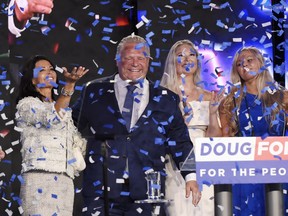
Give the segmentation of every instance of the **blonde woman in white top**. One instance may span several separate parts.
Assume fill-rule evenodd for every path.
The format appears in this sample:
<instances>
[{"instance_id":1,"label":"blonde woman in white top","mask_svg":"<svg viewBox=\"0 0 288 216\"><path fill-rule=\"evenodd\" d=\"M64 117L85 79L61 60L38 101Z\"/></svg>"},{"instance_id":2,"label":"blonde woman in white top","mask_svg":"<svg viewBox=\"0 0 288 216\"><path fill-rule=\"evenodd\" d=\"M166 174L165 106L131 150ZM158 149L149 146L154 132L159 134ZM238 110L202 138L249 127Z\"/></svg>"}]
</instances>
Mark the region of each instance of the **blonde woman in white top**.
<instances>
[{"instance_id":1,"label":"blonde woman in white top","mask_svg":"<svg viewBox=\"0 0 288 216\"><path fill-rule=\"evenodd\" d=\"M164 71L161 82L161 85L173 91L179 95L182 101L180 105L188 128L190 137L195 146L195 137L203 137L222 136L221 131L218 123L217 112L219 101L222 96L205 90L197 85L202 80L200 79L201 67L199 59L199 54L193 43L188 40L179 40L171 48L166 59ZM208 186L203 184L202 197L197 207L193 206L191 199L186 199L182 188L185 188L185 181L181 176L179 171L173 163L172 164L169 156L166 166L167 177L166 184L166 198L174 200L167 205L167 215L188 216L214 216L214 189L212 185Z\"/></svg>"}]
</instances>

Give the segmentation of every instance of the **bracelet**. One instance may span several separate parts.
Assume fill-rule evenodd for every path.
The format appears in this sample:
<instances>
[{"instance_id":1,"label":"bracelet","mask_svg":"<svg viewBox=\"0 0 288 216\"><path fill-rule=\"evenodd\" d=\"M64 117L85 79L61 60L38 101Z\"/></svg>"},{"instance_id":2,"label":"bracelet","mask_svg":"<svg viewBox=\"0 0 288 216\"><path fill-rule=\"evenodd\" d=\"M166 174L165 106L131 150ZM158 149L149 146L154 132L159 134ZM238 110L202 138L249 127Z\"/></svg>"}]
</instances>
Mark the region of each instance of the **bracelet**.
<instances>
[{"instance_id":1,"label":"bracelet","mask_svg":"<svg viewBox=\"0 0 288 216\"><path fill-rule=\"evenodd\" d=\"M73 95L74 91L68 91L63 87L62 86L61 93L63 96L70 96L71 97Z\"/></svg>"}]
</instances>

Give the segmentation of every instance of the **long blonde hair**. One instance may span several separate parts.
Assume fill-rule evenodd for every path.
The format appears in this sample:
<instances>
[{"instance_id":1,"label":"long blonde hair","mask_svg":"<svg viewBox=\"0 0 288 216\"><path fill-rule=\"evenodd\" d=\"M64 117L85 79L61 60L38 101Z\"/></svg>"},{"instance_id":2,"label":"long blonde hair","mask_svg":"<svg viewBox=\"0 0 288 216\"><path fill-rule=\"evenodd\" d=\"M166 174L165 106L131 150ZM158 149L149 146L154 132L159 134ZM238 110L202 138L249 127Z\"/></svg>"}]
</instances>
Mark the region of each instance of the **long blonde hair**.
<instances>
[{"instance_id":1,"label":"long blonde hair","mask_svg":"<svg viewBox=\"0 0 288 216\"><path fill-rule=\"evenodd\" d=\"M239 126L237 122L238 121L238 117L237 111L240 107L241 102L245 95L245 82L240 76L237 70L237 62L240 54L244 51L248 51L252 53L257 59L260 63L260 70L256 76L256 80L257 80L255 88L257 89L257 100L261 101L264 112L268 108L274 104L278 105L272 109L270 115L265 115L266 122L269 122L270 128L273 126L272 122L276 119L280 112L287 110L288 104L283 102L283 98L284 88L277 83L272 77L267 68L267 63L265 59L260 50L254 47L248 46L250 47L244 47L238 50L233 59L231 75L231 80L234 85L231 90L227 97L223 100L219 110L221 114L225 115L227 120L229 130L228 135L233 136L239 132Z\"/></svg>"},{"instance_id":2,"label":"long blonde hair","mask_svg":"<svg viewBox=\"0 0 288 216\"><path fill-rule=\"evenodd\" d=\"M176 50L180 45L186 44L190 46L191 46L192 51L195 52L197 59L197 69L195 73L193 75L193 82L194 82L196 86L201 80L201 75L200 77L201 69L201 65L199 59L199 53L194 44L189 40L185 39L186 40L180 40L175 43L170 49L165 62L164 72L161 80L160 85L161 85L167 88L180 95L181 90L180 90L179 86L177 73L176 68L177 61Z\"/></svg>"}]
</instances>

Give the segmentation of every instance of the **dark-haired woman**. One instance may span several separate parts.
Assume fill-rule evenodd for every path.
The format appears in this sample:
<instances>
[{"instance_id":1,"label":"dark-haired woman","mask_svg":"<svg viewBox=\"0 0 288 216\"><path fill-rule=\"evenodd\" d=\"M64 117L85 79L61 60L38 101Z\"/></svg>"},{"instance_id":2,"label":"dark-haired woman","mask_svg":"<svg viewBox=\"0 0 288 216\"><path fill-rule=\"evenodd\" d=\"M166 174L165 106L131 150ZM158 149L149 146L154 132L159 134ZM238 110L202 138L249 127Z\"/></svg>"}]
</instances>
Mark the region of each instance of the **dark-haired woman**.
<instances>
[{"instance_id":1,"label":"dark-haired woman","mask_svg":"<svg viewBox=\"0 0 288 216\"><path fill-rule=\"evenodd\" d=\"M65 67L61 68L66 82L59 95L57 100L55 100L58 86L57 73L53 64L49 59L43 56L35 56L29 60L23 68L16 116L17 125L21 133L22 155L22 182L20 194L24 215L72 215L74 198L74 189L73 180L75 175L85 168L85 164L82 160L82 155L76 152L84 154L86 146L86 142L77 131L73 123L69 106L70 99L74 91L75 83L84 75L89 71L83 67L74 68L70 74Z\"/></svg>"}]
</instances>

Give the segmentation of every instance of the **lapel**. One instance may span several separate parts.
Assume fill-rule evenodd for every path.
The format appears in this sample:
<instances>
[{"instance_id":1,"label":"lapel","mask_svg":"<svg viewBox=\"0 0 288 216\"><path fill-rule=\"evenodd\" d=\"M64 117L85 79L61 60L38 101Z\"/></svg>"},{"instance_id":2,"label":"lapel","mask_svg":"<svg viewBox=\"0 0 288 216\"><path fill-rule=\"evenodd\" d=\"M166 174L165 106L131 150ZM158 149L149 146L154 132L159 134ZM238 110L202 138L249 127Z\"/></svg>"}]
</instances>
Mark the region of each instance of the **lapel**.
<instances>
[{"instance_id":1,"label":"lapel","mask_svg":"<svg viewBox=\"0 0 288 216\"><path fill-rule=\"evenodd\" d=\"M143 112L136 123L134 127L134 130L132 130L132 133L137 131L137 128L141 127L142 124L149 118L150 118L151 114L157 109L157 103L158 103L154 98L160 95L161 92L162 91L157 88L154 88L154 84L153 83L149 81L149 100L147 105Z\"/></svg>"},{"instance_id":2,"label":"lapel","mask_svg":"<svg viewBox=\"0 0 288 216\"><path fill-rule=\"evenodd\" d=\"M105 105L104 107L108 109L115 117L118 121L119 118L123 118L118 105L118 101L117 101L115 92L114 83L112 82L107 85L107 88L104 89L103 94L103 101L102 101ZM124 126L125 128L125 125Z\"/></svg>"}]
</instances>

